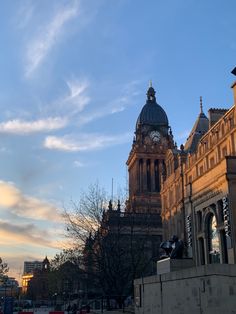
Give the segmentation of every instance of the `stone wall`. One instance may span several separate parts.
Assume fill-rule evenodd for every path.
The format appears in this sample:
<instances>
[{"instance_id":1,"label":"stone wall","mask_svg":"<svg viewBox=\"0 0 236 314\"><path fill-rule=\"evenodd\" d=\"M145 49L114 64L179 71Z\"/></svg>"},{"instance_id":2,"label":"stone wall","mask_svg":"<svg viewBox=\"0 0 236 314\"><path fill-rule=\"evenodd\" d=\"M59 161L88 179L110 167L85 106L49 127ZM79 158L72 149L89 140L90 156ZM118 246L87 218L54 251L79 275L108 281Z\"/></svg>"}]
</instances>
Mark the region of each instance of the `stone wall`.
<instances>
[{"instance_id":1,"label":"stone wall","mask_svg":"<svg viewBox=\"0 0 236 314\"><path fill-rule=\"evenodd\" d=\"M155 276L147 277L135 280L134 284L135 288L135 313L138 314L221 314L236 314L236 265L216 264L212 264L183 270Z\"/></svg>"}]
</instances>

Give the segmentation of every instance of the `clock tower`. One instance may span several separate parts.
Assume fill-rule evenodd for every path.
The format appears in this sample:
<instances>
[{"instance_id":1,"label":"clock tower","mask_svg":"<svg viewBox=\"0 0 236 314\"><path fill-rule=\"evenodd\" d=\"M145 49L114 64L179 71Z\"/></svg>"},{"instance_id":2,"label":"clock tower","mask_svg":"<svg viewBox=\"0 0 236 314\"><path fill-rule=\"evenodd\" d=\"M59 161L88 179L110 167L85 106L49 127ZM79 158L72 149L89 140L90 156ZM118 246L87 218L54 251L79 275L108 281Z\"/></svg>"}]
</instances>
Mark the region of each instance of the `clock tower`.
<instances>
[{"instance_id":1,"label":"clock tower","mask_svg":"<svg viewBox=\"0 0 236 314\"><path fill-rule=\"evenodd\" d=\"M155 91L151 85L147 92L147 100L140 113L137 120L135 134L132 147L127 162L129 177L129 198L126 211L130 212L139 213L152 213L161 214L160 186L160 175L162 164L164 161L166 151L170 148L174 148L173 136L169 125L167 116L163 108L156 102Z\"/></svg>"}]
</instances>

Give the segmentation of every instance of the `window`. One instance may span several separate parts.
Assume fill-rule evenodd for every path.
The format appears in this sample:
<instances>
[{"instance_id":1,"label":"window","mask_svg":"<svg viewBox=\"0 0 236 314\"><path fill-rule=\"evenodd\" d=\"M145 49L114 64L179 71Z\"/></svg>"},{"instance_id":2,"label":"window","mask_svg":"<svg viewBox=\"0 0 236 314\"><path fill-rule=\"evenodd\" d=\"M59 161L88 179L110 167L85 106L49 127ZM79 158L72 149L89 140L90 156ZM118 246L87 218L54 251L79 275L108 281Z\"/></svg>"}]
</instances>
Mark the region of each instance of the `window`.
<instances>
[{"instance_id":1,"label":"window","mask_svg":"<svg viewBox=\"0 0 236 314\"><path fill-rule=\"evenodd\" d=\"M174 191L170 190L169 195L169 199L170 207L173 203L173 192Z\"/></svg>"},{"instance_id":2,"label":"window","mask_svg":"<svg viewBox=\"0 0 236 314\"><path fill-rule=\"evenodd\" d=\"M210 136L209 141L211 147L213 142L212 140L212 136Z\"/></svg>"},{"instance_id":3,"label":"window","mask_svg":"<svg viewBox=\"0 0 236 314\"><path fill-rule=\"evenodd\" d=\"M225 145L222 149L222 158L225 158L223 157L227 156L227 148Z\"/></svg>"},{"instance_id":4,"label":"window","mask_svg":"<svg viewBox=\"0 0 236 314\"><path fill-rule=\"evenodd\" d=\"M180 187L178 183L175 188L176 201L178 201L180 198Z\"/></svg>"},{"instance_id":5,"label":"window","mask_svg":"<svg viewBox=\"0 0 236 314\"><path fill-rule=\"evenodd\" d=\"M143 159L140 159L139 162L139 191L142 192L143 190Z\"/></svg>"},{"instance_id":6,"label":"window","mask_svg":"<svg viewBox=\"0 0 236 314\"><path fill-rule=\"evenodd\" d=\"M164 211L167 207L167 197L168 196L164 195L163 201L163 205Z\"/></svg>"},{"instance_id":7,"label":"window","mask_svg":"<svg viewBox=\"0 0 236 314\"><path fill-rule=\"evenodd\" d=\"M215 162L214 161L214 157L211 157L210 160L210 168L214 167Z\"/></svg>"},{"instance_id":8,"label":"window","mask_svg":"<svg viewBox=\"0 0 236 314\"><path fill-rule=\"evenodd\" d=\"M222 137L224 135L225 131L224 125L223 123L221 129Z\"/></svg>"},{"instance_id":9,"label":"window","mask_svg":"<svg viewBox=\"0 0 236 314\"><path fill-rule=\"evenodd\" d=\"M217 224L215 215L211 214L208 220L208 230L209 248L209 259L210 263L220 263L220 244L219 233L217 229Z\"/></svg>"},{"instance_id":10,"label":"window","mask_svg":"<svg viewBox=\"0 0 236 314\"><path fill-rule=\"evenodd\" d=\"M147 190L150 191L151 191L151 179L150 164L150 159L148 159L146 163L147 175Z\"/></svg>"},{"instance_id":11,"label":"window","mask_svg":"<svg viewBox=\"0 0 236 314\"><path fill-rule=\"evenodd\" d=\"M158 160L155 160L154 166L154 170L155 174L154 173L155 181L155 191L159 192L160 190L160 184L159 169L159 164Z\"/></svg>"}]
</instances>

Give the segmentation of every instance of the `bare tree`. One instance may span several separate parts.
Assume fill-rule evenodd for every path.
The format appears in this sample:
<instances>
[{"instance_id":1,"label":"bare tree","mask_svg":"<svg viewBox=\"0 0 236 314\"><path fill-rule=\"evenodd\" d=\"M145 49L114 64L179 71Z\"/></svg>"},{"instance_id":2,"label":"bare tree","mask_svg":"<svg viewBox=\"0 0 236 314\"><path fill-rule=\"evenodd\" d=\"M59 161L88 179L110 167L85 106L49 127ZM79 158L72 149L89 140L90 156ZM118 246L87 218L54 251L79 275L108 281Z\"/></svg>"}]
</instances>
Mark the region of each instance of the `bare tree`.
<instances>
[{"instance_id":1,"label":"bare tree","mask_svg":"<svg viewBox=\"0 0 236 314\"><path fill-rule=\"evenodd\" d=\"M66 225L67 236L74 241L75 247L79 246L83 248L89 236L94 236L101 224L103 212L104 212L108 203L107 200L106 192L100 187L98 183L90 185L87 192L83 192L78 203L71 201L71 208L64 211L64 217Z\"/></svg>"},{"instance_id":2,"label":"bare tree","mask_svg":"<svg viewBox=\"0 0 236 314\"><path fill-rule=\"evenodd\" d=\"M68 262L69 262L76 266L80 267L81 265L82 256L81 251L80 249L75 247L76 248L64 249L63 250L63 251L55 255L53 259L50 262L50 268L52 271L57 270L64 264Z\"/></svg>"},{"instance_id":3,"label":"bare tree","mask_svg":"<svg viewBox=\"0 0 236 314\"><path fill-rule=\"evenodd\" d=\"M145 275L148 268L153 261L153 226L159 225L160 221L155 220L152 215L144 215L122 211L120 201L108 202L105 191L96 184L90 186L87 193L83 193L78 204L73 203L73 207L70 211L66 210L64 216L66 221L67 235L80 248L83 255L83 264L88 280L87 291L100 291L104 295L114 296L121 306L123 297L132 294L133 279Z\"/></svg>"},{"instance_id":4,"label":"bare tree","mask_svg":"<svg viewBox=\"0 0 236 314\"><path fill-rule=\"evenodd\" d=\"M8 267L7 263L3 262L2 258L0 256L0 280L5 277L8 271L9 271L9 267Z\"/></svg>"}]
</instances>

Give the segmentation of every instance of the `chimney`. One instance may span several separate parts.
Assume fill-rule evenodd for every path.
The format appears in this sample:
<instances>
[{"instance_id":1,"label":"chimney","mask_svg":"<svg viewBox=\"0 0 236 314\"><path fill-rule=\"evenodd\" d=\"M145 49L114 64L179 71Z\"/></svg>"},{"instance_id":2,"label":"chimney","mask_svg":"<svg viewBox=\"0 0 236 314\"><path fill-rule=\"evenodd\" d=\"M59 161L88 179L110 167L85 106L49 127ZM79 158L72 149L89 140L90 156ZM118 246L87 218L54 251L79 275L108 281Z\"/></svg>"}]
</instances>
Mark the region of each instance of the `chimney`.
<instances>
[{"instance_id":1,"label":"chimney","mask_svg":"<svg viewBox=\"0 0 236 314\"><path fill-rule=\"evenodd\" d=\"M236 107L236 80L231 87L233 89L234 97L234 104ZM236 76L236 67L230 72Z\"/></svg>"},{"instance_id":2,"label":"chimney","mask_svg":"<svg viewBox=\"0 0 236 314\"><path fill-rule=\"evenodd\" d=\"M234 99L234 104L236 107L236 80L231 87L233 89Z\"/></svg>"},{"instance_id":3,"label":"chimney","mask_svg":"<svg viewBox=\"0 0 236 314\"><path fill-rule=\"evenodd\" d=\"M208 110L209 122L209 128L211 128L220 118L224 116L224 114L229 110L227 109L223 109L211 108Z\"/></svg>"}]
</instances>

